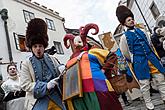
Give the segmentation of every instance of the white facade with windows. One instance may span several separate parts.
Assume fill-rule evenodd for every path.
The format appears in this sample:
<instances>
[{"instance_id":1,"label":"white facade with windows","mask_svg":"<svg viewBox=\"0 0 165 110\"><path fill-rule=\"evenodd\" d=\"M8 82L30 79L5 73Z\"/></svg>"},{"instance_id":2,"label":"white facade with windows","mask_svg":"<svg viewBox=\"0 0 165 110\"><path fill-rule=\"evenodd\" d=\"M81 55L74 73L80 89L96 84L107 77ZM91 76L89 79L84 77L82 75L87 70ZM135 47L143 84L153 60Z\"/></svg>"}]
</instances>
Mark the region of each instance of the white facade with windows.
<instances>
[{"instance_id":1,"label":"white facade with windows","mask_svg":"<svg viewBox=\"0 0 165 110\"><path fill-rule=\"evenodd\" d=\"M25 35L27 24L31 19L36 18L41 18L46 21L47 25L48 23L48 28L49 44L48 48L51 48L52 46L56 46L57 52L54 56L58 58L60 62L64 63L68 60L71 53L71 50L66 50L63 44L63 38L66 33L64 27L64 18L59 16L59 13L47 8L47 7L41 5L37 3L32 3L31 0L0 0L0 11L4 8L8 10L8 16L7 23L11 47L12 53L13 61L17 63L18 68L19 70L20 62L23 61L30 56L30 54L25 46L24 42L25 38ZM6 38L5 30L4 26L4 22L0 17L0 42L1 40L0 47L0 58L2 58L2 60L0 60L0 72L2 75L5 80L7 75L6 68L8 62L9 64L10 60L9 59L8 46Z\"/></svg>"},{"instance_id":2,"label":"white facade with windows","mask_svg":"<svg viewBox=\"0 0 165 110\"><path fill-rule=\"evenodd\" d=\"M136 0L145 18L150 28L150 29L154 30L152 29L156 26L156 22L160 17L164 17L165 15L165 7L164 9L165 4L165 0ZM132 11L134 13L135 21L138 23L142 23L146 24L139 10L135 1L135 0L127 0L128 6Z\"/></svg>"}]
</instances>

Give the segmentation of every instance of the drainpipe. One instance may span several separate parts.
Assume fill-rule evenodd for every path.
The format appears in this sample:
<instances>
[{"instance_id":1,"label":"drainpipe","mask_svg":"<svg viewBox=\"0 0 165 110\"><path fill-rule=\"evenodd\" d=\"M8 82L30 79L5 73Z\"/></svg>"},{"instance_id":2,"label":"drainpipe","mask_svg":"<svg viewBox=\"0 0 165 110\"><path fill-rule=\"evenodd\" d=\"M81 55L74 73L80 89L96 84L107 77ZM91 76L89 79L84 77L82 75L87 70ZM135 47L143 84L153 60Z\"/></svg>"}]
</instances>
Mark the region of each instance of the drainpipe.
<instances>
[{"instance_id":1,"label":"drainpipe","mask_svg":"<svg viewBox=\"0 0 165 110\"><path fill-rule=\"evenodd\" d=\"M9 61L12 62L13 60L12 54L10 41L9 36L8 28L7 24L8 14L8 10L6 9L2 9L0 12L1 18L4 22L4 26L6 35L7 44L9 57Z\"/></svg>"},{"instance_id":2,"label":"drainpipe","mask_svg":"<svg viewBox=\"0 0 165 110\"><path fill-rule=\"evenodd\" d=\"M144 14L143 14L141 9L137 1L138 0L135 0L135 2L143 18L145 23L146 23L146 25L150 33L151 35L152 33L152 32L144 16Z\"/></svg>"}]
</instances>

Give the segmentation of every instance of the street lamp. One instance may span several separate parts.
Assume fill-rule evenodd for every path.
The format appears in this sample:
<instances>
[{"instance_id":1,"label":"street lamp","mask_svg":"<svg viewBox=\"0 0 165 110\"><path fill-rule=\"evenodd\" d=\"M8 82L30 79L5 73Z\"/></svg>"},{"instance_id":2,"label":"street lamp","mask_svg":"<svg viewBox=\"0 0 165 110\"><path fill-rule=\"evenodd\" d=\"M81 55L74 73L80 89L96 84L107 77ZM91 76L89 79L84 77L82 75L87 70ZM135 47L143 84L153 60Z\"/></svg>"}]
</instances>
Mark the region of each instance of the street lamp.
<instances>
[{"instance_id":1,"label":"street lamp","mask_svg":"<svg viewBox=\"0 0 165 110\"><path fill-rule=\"evenodd\" d=\"M0 12L2 20L6 21L8 18L8 10L6 9L2 9Z\"/></svg>"},{"instance_id":2,"label":"street lamp","mask_svg":"<svg viewBox=\"0 0 165 110\"><path fill-rule=\"evenodd\" d=\"M4 8L4 10L3 8L0 12L1 18L4 22L4 26L6 35L7 44L9 56L9 61L12 62L13 60L12 54L10 41L9 36L8 28L7 24L8 14L8 10Z\"/></svg>"}]
</instances>

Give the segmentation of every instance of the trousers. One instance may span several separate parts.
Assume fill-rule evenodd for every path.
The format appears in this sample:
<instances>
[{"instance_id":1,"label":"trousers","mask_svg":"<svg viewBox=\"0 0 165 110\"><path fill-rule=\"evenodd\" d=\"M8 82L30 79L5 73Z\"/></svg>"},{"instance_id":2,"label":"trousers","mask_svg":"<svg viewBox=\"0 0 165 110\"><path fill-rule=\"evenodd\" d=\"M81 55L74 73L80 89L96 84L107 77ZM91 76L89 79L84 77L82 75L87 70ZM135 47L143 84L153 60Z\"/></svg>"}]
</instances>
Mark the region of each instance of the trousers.
<instances>
[{"instance_id":1,"label":"trousers","mask_svg":"<svg viewBox=\"0 0 165 110\"><path fill-rule=\"evenodd\" d=\"M142 93L143 97L144 100L147 108L150 109L154 109L154 106L151 100L150 93L149 88L150 90L150 79L146 79L142 80L139 80L140 85L140 89ZM153 78L155 78L156 82L156 86L157 86L161 96L162 100L165 101L165 82L164 75L160 73L156 74L152 74Z\"/></svg>"}]
</instances>

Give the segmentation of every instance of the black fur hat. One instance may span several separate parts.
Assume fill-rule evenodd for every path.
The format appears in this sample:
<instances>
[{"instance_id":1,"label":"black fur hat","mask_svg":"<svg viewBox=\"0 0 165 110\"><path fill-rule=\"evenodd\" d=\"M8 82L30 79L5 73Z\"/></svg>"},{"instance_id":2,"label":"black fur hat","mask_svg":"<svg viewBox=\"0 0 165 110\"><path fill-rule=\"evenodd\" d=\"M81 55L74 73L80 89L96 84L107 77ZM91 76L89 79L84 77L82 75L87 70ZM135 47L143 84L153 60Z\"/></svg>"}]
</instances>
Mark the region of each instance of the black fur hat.
<instances>
[{"instance_id":1,"label":"black fur hat","mask_svg":"<svg viewBox=\"0 0 165 110\"><path fill-rule=\"evenodd\" d=\"M123 5L121 5L117 7L116 11L116 15L119 21L123 26L127 17L132 17L134 20L134 16L130 9Z\"/></svg>"},{"instance_id":2,"label":"black fur hat","mask_svg":"<svg viewBox=\"0 0 165 110\"><path fill-rule=\"evenodd\" d=\"M28 24L26 32L26 45L29 49L30 47L31 49L32 45L37 44L43 44L43 45L45 49L48 45L48 42L49 38L48 40L47 29L47 25L45 21L39 18L35 18L31 20Z\"/></svg>"}]
</instances>

